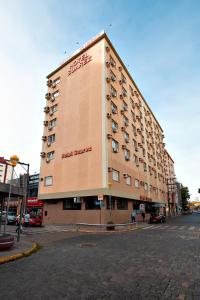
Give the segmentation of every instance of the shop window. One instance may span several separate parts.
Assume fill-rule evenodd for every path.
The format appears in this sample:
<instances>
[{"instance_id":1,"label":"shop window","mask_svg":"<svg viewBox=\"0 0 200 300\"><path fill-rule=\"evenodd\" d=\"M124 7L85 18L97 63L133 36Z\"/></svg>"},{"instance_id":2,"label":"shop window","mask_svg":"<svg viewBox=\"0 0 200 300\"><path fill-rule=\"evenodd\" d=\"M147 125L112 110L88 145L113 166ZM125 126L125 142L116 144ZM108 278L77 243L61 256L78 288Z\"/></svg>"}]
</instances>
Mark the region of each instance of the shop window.
<instances>
[{"instance_id":1,"label":"shop window","mask_svg":"<svg viewBox=\"0 0 200 300\"><path fill-rule=\"evenodd\" d=\"M115 208L115 198L114 200L111 196L111 202L109 198L107 198L106 203L107 210L108 209L110 209L110 201L111 203L111 209L114 210Z\"/></svg>"},{"instance_id":2,"label":"shop window","mask_svg":"<svg viewBox=\"0 0 200 300\"><path fill-rule=\"evenodd\" d=\"M118 199L117 202L117 209L120 210L127 210L128 208L128 201L125 199Z\"/></svg>"},{"instance_id":3,"label":"shop window","mask_svg":"<svg viewBox=\"0 0 200 300\"><path fill-rule=\"evenodd\" d=\"M76 197L74 198L68 198L63 200L63 210L81 210L81 204L80 199L79 199ZM78 199L78 201L76 200Z\"/></svg>"},{"instance_id":4,"label":"shop window","mask_svg":"<svg viewBox=\"0 0 200 300\"><path fill-rule=\"evenodd\" d=\"M90 210L95 209L93 210L100 209L101 205L101 201L97 199L99 198L96 197L86 197L85 200L85 209Z\"/></svg>"},{"instance_id":5,"label":"shop window","mask_svg":"<svg viewBox=\"0 0 200 300\"><path fill-rule=\"evenodd\" d=\"M47 186L52 186L53 182L53 177L51 176L47 176L46 178L45 176L44 185Z\"/></svg>"}]
</instances>

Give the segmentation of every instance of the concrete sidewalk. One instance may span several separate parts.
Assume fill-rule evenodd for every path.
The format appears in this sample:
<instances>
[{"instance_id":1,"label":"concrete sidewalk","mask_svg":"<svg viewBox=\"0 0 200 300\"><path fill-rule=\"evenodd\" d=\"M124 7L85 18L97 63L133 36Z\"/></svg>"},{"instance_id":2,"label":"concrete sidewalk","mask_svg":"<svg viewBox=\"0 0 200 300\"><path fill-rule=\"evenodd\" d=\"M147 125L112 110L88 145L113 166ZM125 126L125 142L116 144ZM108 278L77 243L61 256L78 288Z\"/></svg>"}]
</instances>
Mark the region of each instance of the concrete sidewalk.
<instances>
[{"instance_id":1,"label":"concrete sidewalk","mask_svg":"<svg viewBox=\"0 0 200 300\"><path fill-rule=\"evenodd\" d=\"M28 241L24 241L22 238L20 242L17 242L15 239L15 242L12 248L7 250L1 251L0 252L0 264L1 264L18 259L24 257L28 256L33 253L35 252L39 249L39 245L37 243Z\"/></svg>"}]
</instances>

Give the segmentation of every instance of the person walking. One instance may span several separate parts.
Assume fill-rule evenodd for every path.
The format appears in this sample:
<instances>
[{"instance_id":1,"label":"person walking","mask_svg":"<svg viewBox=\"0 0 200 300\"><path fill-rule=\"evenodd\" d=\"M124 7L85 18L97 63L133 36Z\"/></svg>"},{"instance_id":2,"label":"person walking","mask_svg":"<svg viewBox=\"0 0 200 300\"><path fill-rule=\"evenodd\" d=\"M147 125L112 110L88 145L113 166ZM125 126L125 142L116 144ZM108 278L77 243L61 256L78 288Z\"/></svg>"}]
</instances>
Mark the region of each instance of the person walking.
<instances>
[{"instance_id":1,"label":"person walking","mask_svg":"<svg viewBox=\"0 0 200 300\"><path fill-rule=\"evenodd\" d=\"M143 210L142 215L143 223L145 220L145 212Z\"/></svg>"},{"instance_id":2,"label":"person walking","mask_svg":"<svg viewBox=\"0 0 200 300\"><path fill-rule=\"evenodd\" d=\"M131 214L131 217L132 223L136 223L136 212L134 209Z\"/></svg>"},{"instance_id":3,"label":"person walking","mask_svg":"<svg viewBox=\"0 0 200 300\"><path fill-rule=\"evenodd\" d=\"M24 224L26 228L29 226L30 215L27 211L24 216Z\"/></svg>"},{"instance_id":4,"label":"person walking","mask_svg":"<svg viewBox=\"0 0 200 300\"><path fill-rule=\"evenodd\" d=\"M19 232L20 229L21 231L20 231L22 233L22 224L21 225L21 229L20 228L20 216L19 214L16 218L16 223L17 229L16 227L16 232L17 234Z\"/></svg>"}]
</instances>

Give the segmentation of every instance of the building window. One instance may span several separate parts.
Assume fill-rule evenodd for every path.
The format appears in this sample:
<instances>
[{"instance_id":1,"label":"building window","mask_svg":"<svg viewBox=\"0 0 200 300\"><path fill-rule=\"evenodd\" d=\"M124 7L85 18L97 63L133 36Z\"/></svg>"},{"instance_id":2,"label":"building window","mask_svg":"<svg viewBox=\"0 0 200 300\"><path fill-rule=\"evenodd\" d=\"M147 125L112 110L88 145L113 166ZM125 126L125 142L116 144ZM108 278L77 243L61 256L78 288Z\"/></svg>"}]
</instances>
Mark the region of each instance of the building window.
<instances>
[{"instance_id":1,"label":"building window","mask_svg":"<svg viewBox=\"0 0 200 300\"><path fill-rule=\"evenodd\" d=\"M55 142L55 134L51 134L53 135L48 136L48 142L51 143Z\"/></svg>"},{"instance_id":2,"label":"building window","mask_svg":"<svg viewBox=\"0 0 200 300\"><path fill-rule=\"evenodd\" d=\"M128 201L125 199L117 199L117 209L120 210L127 210L128 208Z\"/></svg>"},{"instance_id":3,"label":"building window","mask_svg":"<svg viewBox=\"0 0 200 300\"><path fill-rule=\"evenodd\" d=\"M122 89L122 94L125 98L127 96L127 92L125 88L123 86Z\"/></svg>"},{"instance_id":4,"label":"building window","mask_svg":"<svg viewBox=\"0 0 200 300\"><path fill-rule=\"evenodd\" d=\"M115 181L119 182L119 171L116 170L112 170L112 177L113 181Z\"/></svg>"},{"instance_id":5,"label":"building window","mask_svg":"<svg viewBox=\"0 0 200 300\"><path fill-rule=\"evenodd\" d=\"M127 144L129 141L129 135L125 130L124 135L124 139Z\"/></svg>"},{"instance_id":6,"label":"building window","mask_svg":"<svg viewBox=\"0 0 200 300\"><path fill-rule=\"evenodd\" d=\"M118 124L113 120L112 121L112 130L113 132L117 132L118 128Z\"/></svg>"},{"instance_id":7,"label":"building window","mask_svg":"<svg viewBox=\"0 0 200 300\"><path fill-rule=\"evenodd\" d=\"M127 185L131 185L131 176L128 175L126 178L126 183Z\"/></svg>"},{"instance_id":8,"label":"building window","mask_svg":"<svg viewBox=\"0 0 200 300\"><path fill-rule=\"evenodd\" d=\"M59 96L59 91L55 91L55 92L51 95L55 98Z\"/></svg>"},{"instance_id":9,"label":"building window","mask_svg":"<svg viewBox=\"0 0 200 300\"><path fill-rule=\"evenodd\" d=\"M52 116L55 111L56 113L57 109L57 104L56 104L51 107L50 108L49 115Z\"/></svg>"},{"instance_id":10,"label":"building window","mask_svg":"<svg viewBox=\"0 0 200 300\"><path fill-rule=\"evenodd\" d=\"M142 149L143 153L143 157L146 157L146 151L143 147L143 151Z\"/></svg>"},{"instance_id":11,"label":"building window","mask_svg":"<svg viewBox=\"0 0 200 300\"><path fill-rule=\"evenodd\" d=\"M115 153L119 151L119 144L116 140L112 139L112 149L114 153L115 151Z\"/></svg>"},{"instance_id":12,"label":"building window","mask_svg":"<svg viewBox=\"0 0 200 300\"><path fill-rule=\"evenodd\" d=\"M147 165L144 161L144 172L147 172Z\"/></svg>"},{"instance_id":13,"label":"building window","mask_svg":"<svg viewBox=\"0 0 200 300\"><path fill-rule=\"evenodd\" d=\"M135 179L135 187L138 188L139 188L139 180L137 179Z\"/></svg>"},{"instance_id":14,"label":"building window","mask_svg":"<svg viewBox=\"0 0 200 300\"><path fill-rule=\"evenodd\" d=\"M127 117L124 115L123 116L123 120L124 126L128 126L128 122L129 122Z\"/></svg>"},{"instance_id":15,"label":"building window","mask_svg":"<svg viewBox=\"0 0 200 300\"><path fill-rule=\"evenodd\" d=\"M133 93L133 88L129 85L130 92Z\"/></svg>"},{"instance_id":16,"label":"building window","mask_svg":"<svg viewBox=\"0 0 200 300\"><path fill-rule=\"evenodd\" d=\"M111 103L111 110L113 114L117 114L117 107L112 101Z\"/></svg>"},{"instance_id":17,"label":"building window","mask_svg":"<svg viewBox=\"0 0 200 300\"><path fill-rule=\"evenodd\" d=\"M117 97L117 92L115 88L111 85L111 96L113 97Z\"/></svg>"},{"instance_id":18,"label":"building window","mask_svg":"<svg viewBox=\"0 0 200 300\"><path fill-rule=\"evenodd\" d=\"M116 76L110 69L110 78L112 81L116 81Z\"/></svg>"},{"instance_id":19,"label":"building window","mask_svg":"<svg viewBox=\"0 0 200 300\"><path fill-rule=\"evenodd\" d=\"M121 79L122 83L126 83L126 78L122 72L121 74Z\"/></svg>"},{"instance_id":20,"label":"building window","mask_svg":"<svg viewBox=\"0 0 200 300\"><path fill-rule=\"evenodd\" d=\"M132 98L130 98L131 105L133 109L135 108L135 104Z\"/></svg>"},{"instance_id":21,"label":"building window","mask_svg":"<svg viewBox=\"0 0 200 300\"><path fill-rule=\"evenodd\" d=\"M135 154L134 156L134 160L137 167L139 167L139 161L137 156Z\"/></svg>"},{"instance_id":22,"label":"building window","mask_svg":"<svg viewBox=\"0 0 200 300\"><path fill-rule=\"evenodd\" d=\"M132 119L135 123L136 122L135 113L132 111L131 110Z\"/></svg>"},{"instance_id":23,"label":"building window","mask_svg":"<svg viewBox=\"0 0 200 300\"><path fill-rule=\"evenodd\" d=\"M59 77L57 78L53 81L56 85L60 83L60 78Z\"/></svg>"},{"instance_id":24,"label":"building window","mask_svg":"<svg viewBox=\"0 0 200 300\"><path fill-rule=\"evenodd\" d=\"M56 118L50 121L49 122L48 128L49 130L53 129L56 125Z\"/></svg>"},{"instance_id":25,"label":"building window","mask_svg":"<svg viewBox=\"0 0 200 300\"><path fill-rule=\"evenodd\" d=\"M112 56L110 56L110 63L112 67L116 67L116 63Z\"/></svg>"},{"instance_id":26,"label":"building window","mask_svg":"<svg viewBox=\"0 0 200 300\"><path fill-rule=\"evenodd\" d=\"M95 197L85 197L85 208L86 210L90 210L95 209L93 210L100 209L101 205L101 201L99 200L98 199L98 198L94 196Z\"/></svg>"},{"instance_id":27,"label":"building window","mask_svg":"<svg viewBox=\"0 0 200 300\"><path fill-rule=\"evenodd\" d=\"M144 187L145 191L149 190L148 189L148 184L146 183L145 182Z\"/></svg>"},{"instance_id":28,"label":"building window","mask_svg":"<svg viewBox=\"0 0 200 300\"><path fill-rule=\"evenodd\" d=\"M114 200L111 196L111 208L113 211L115 208L115 198ZM107 197L106 203L107 209L110 209L110 199L108 198Z\"/></svg>"},{"instance_id":29,"label":"building window","mask_svg":"<svg viewBox=\"0 0 200 300\"><path fill-rule=\"evenodd\" d=\"M53 177L51 176L47 176L46 178L45 176L44 185L47 186L52 186L53 184Z\"/></svg>"},{"instance_id":30,"label":"building window","mask_svg":"<svg viewBox=\"0 0 200 300\"><path fill-rule=\"evenodd\" d=\"M125 149L124 152L125 160L128 161L130 160L130 151L127 149Z\"/></svg>"},{"instance_id":31,"label":"building window","mask_svg":"<svg viewBox=\"0 0 200 300\"><path fill-rule=\"evenodd\" d=\"M72 198L64 199L63 202L63 210L81 210L81 202L79 197L74 197L76 198Z\"/></svg>"},{"instance_id":32,"label":"building window","mask_svg":"<svg viewBox=\"0 0 200 300\"><path fill-rule=\"evenodd\" d=\"M122 110L127 111L128 110L128 106L126 102L124 100L122 103Z\"/></svg>"},{"instance_id":33,"label":"building window","mask_svg":"<svg viewBox=\"0 0 200 300\"><path fill-rule=\"evenodd\" d=\"M55 151L52 151L47 153L47 158L50 159L54 159L55 155Z\"/></svg>"},{"instance_id":34,"label":"building window","mask_svg":"<svg viewBox=\"0 0 200 300\"><path fill-rule=\"evenodd\" d=\"M132 123L132 127L133 133L135 136L137 135L136 128Z\"/></svg>"}]
</instances>

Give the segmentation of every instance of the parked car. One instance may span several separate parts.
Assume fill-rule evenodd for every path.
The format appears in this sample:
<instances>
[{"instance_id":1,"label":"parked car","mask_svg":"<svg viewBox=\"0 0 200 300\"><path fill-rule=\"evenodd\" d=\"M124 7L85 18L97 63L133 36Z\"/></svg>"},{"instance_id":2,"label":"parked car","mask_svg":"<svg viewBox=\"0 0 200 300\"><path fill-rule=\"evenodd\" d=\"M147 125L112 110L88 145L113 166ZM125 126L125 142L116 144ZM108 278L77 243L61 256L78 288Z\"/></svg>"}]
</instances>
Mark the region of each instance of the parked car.
<instances>
[{"instance_id":1,"label":"parked car","mask_svg":"<svg viewBox=\"0 0 200 300\"><path fill-rule=\"evenodd\" d=\"M162 214L158 213L154 213L152 214L151 214L150 218L149 223L162 223L166 222L166 217Z\"/></svg>"},{"instance_id":2,"label":"parked car","mask_svg":"<svg viewBox=\"0 0 200 300\"><path fill-rule=\"evenodd\" d=\"M30 216L29 223L30 226L42 226L42 221L41 217L35 216Z\"/></svg>"},{"instance_id":3,"label":"parked car","mask_svg":"<svg viewBox=\"0 0 200 300\"><path fill-rule=\"evenodd\" d=\"M8 212L7 219L7 224L15 224L16 222L16 213L14 212Z\"/></svg>"}]
</instances>

